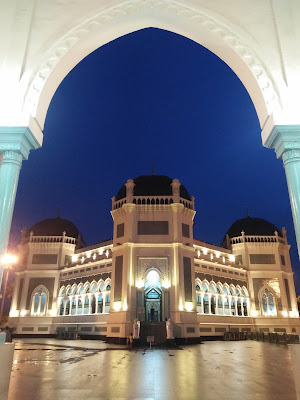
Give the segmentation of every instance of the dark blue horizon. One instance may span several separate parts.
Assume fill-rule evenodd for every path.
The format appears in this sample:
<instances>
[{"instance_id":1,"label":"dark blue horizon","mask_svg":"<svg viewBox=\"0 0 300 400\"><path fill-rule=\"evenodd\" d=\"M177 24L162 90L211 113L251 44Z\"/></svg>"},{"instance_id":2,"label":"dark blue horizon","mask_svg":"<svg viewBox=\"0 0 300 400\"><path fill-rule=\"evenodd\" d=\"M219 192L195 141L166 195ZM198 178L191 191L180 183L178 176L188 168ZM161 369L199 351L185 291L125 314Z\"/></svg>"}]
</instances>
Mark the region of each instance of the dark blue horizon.
<instances>
[{"instance_id":1,"label":"dark blue horizon","mask_svg":"<svg viewBox=\"0 0 300 400\"><path fill-rule=\"evenodd\" d=\"M248 205L251 216L263 218L273 223L279 228L286 226L297 288L300 293L300 268L284 169L281 161L277 160L274 151L262 147L259 122L252 102L244 86L235 74L222 60L200 45L182 36L166 31L149 28L119 38L96 50L78 64L64 79L52 99L45 123L43 148L31 152L29 160L23 163L19 184L9 247L16 247L23 227L29 228L40 220L56 216L59 208L62 217L74 221L88 245L112 237L111 198L128 179L151 173L153 161L157 174L178 178L195 198L196 213L194 228L194 237L219 246L228 229L235 220L246 217Z\"/></svg>"}]
</instances>

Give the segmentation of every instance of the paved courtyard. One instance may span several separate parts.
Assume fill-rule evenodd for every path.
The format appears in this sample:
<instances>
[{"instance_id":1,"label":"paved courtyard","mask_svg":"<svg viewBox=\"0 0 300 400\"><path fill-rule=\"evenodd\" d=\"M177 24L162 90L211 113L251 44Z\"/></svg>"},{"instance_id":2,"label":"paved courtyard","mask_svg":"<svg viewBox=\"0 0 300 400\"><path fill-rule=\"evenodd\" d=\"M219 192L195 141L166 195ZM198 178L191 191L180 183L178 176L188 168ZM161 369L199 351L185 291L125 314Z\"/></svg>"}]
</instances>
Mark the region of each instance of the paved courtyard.
<instances>
[{"instance_id":1,"label":"paved courtyard","mask_svg":"<svg viewBox=\"0 0 300 400\"><path fill-rule=\"evenodd\" d=\"M123 346L107 344L100 341L63 341L48 339L19 339L15 341L16 347L8 400L69 400L84 399L88 400L101 399L137 399L150 400L155 399L219 400L296 400L290 350L288 346L252 341L228 342L205 342L201 345L185 346L175 350L157 349L138 349L128 350Z\"/></svg>"}]
</instances>

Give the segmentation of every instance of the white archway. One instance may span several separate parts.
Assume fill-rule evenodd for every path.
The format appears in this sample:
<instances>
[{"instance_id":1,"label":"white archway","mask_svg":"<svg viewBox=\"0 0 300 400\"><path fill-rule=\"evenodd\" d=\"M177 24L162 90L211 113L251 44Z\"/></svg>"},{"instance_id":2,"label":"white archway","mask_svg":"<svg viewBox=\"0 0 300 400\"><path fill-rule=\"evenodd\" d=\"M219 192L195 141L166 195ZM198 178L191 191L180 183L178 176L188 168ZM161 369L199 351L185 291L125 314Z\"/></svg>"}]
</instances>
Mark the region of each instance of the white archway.
<instances>
[{"instance_id":1,"label":"white archway","mask_svg":"<svg viewBox=\"0 0 300 400\"><path fill-rule=\"evenodd\" d=\"M208 16L202 12L193 10L182 4L170 1L167 6L161 2L156 2L153 7L143 0L137 0L124 3L114 7L108 8L65 33L46 53L44 59L39 60L34 76L23 85L27 87L24 99L24 110L32 115L37 121L39 126L43 128L48 107L57 88L66 75L84 58L98 48L111 41L129 33L149 27L164 29L184 36L202 45L219 57L232 69L243 83L254 104L262 128L273 110L278 109L280 102L279 92L270 73L247 39L243 37L241 32L231 30L219 21Z\"/></svg>"},{"instance_id":2,"label":"white archway","mask_svg":"<svg viewBox=\"0 0 300 400\"><path fill-rule=\"evenodd\" d=\"M253 102L261 125L263 144L276 150L277 157L284 160L298 245L300 249L300 189L297 183L300 179L300 115L298 111L300 84L298 69L300 63L299 42L300 32L298 24L290 16L300 14L300 3L289 0L285 2L262 2L258 8L258 2L238 3L213 2L205 0L198 4L192 0L178 2L174 0L128 0L124 2L115 2L111 0L95 2L89 0L70 5L66 2L52 3L14 1L2 4L1 13L4 22L0 27L1 36L0 56L4 56L0 65L0 108L0 153L2 157L0 172L0 204L5 204L0 210L0 254L6 249L14 204L15 193L22 159L27 159L30 150L41 146L43 137L43 126L50 101L60 83L70 70L95 49L125 34L149 27L164 29L187 37L204 46L223 60L236 74L243 83ZM263 18L258 18L258 13L262 13ZM10 182L5 178L11 175Z\"/></svg>"}]
</instances>

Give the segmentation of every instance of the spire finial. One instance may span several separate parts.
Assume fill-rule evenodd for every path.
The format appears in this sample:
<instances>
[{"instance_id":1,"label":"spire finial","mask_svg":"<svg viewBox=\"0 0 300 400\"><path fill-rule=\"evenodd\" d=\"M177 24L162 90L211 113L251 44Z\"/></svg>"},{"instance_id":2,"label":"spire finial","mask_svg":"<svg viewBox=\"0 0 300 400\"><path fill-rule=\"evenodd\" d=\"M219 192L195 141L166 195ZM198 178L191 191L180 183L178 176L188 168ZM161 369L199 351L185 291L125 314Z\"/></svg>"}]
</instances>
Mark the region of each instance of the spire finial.
<instances>
[{"instance_id":1,"label":"spire finial","mask_svg":"<svg viewBox=\"0 0 300 400\"><path fill-rule=\"evenodd\" d=\"M250 217L250 214L248 205L246 206L247 210L247 217Z\"/></svg>"},{"instance_id":2,"label":"spire finial","mask_svg":"<svg viewBox=\"0 0 300 400\"><path fill-rule=\"evenodd\" d=\"M152 176L156 175L155 174L154 166L154 162L152 162Z\"/></svg>"}]
</instances>

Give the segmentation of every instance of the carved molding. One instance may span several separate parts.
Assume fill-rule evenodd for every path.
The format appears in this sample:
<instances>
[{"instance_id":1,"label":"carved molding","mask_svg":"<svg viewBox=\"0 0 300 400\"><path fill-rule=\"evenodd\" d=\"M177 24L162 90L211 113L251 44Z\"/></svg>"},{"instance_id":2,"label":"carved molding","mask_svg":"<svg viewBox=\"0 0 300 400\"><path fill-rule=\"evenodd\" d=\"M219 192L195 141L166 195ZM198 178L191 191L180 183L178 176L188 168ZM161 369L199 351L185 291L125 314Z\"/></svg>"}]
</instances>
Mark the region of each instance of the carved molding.
<instances>
[{"instance_id":1,"label":"carved molding","mask_svg":"<svg viewBox=\"0 0 300 400\"><path fill-rule=\"evenodd\" d=\"M21 168L22 160L23 158L21 154L15 151L7 150L3 152L2 155L1 163L9 163L11 162L16 164L20 166Z\"/></svg>"},{"instance_id":2,"label":"carved molding","mask_svg":"<svg viewBox=\"0 0 300 400\"><path fill-rule=\"evenodd\" d=\"M278 107L279 97L272 80L262 62L256 54L254 50L241 40L238 35L223 26L218 22L197 10L188 7L173 0L131 0L107 9L90 18L68 32L50 48L47 58L39 67L33 79L29 85L25 98L24 105L24 109L30 111L32 115L35 115L40 95L46 81L55 67L60 61L79 41L87 36L93 31L104 27L112 22L127 15L132 15L147 10L154 10L161 11L181 17L187 20L188 25L191 21L197 23L218 37L234 50L248 67L255 78L262 92L269 114L274 109Z\"/></svg>"},{"instance_id":3,"label":"carved molding","mask_svg":"<svg viewBox=\"0 0 300 400\"><path fill-rule=\"evenodd\" d=\"M296 161L300 161L300 147L297 148L299 149L288 150L283 153L282 158L284 164L288 163L286 162Z\"/></svg>"},{"instance_id":4,"label":"carved molding","mask_svg":"<svg viewBox=\"0 0 300 400\"><path fill-rule=\"evenodd\" d=\"M170 279L170 275L168 259L167 257L139 257L138 262L137 275L137 279L141 279L145 281L148 270L153 269L155 269L159 271L161 275L163 281L171 280Z\"/></svg>"}]
</instances>

